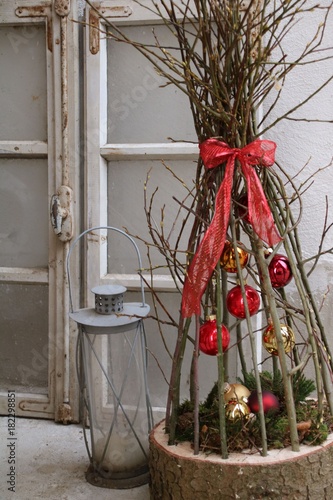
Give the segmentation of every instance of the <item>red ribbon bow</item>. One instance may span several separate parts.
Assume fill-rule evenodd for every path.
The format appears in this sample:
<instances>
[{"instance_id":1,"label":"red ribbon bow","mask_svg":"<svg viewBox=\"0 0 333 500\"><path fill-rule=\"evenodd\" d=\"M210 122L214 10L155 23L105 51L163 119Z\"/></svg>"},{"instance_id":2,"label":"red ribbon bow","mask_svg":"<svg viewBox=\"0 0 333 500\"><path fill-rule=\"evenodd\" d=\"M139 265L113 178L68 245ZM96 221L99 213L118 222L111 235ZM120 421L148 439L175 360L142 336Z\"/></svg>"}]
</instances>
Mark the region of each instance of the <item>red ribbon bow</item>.
<instances>
[{"instance_id":1,"label":"red ribbon bow","mask_svg":"<svg viewBox=\"0 0 333 500\"><path fill-rule=\"evenodd\" d=\"M263 140L256 140L241 149L235 148L230 148L227 144L216 139L211 138L199 145L201 157L207 169L214 168L227 161L224 178L216 195L214 216L189 266L183 289L182 304L182 315L185 319L193 314L200 314L200 302L208 282L224 248L229 221L231 205L231 194L235 162L238 158L247 184L248 206L248 219L257 235L270 246L279 242L281 238L275 226L271 212L260 181L255 171L251 166L258 165L268 167L274 165L276 145L273 141Z\"/></svg>"}]
</instances>

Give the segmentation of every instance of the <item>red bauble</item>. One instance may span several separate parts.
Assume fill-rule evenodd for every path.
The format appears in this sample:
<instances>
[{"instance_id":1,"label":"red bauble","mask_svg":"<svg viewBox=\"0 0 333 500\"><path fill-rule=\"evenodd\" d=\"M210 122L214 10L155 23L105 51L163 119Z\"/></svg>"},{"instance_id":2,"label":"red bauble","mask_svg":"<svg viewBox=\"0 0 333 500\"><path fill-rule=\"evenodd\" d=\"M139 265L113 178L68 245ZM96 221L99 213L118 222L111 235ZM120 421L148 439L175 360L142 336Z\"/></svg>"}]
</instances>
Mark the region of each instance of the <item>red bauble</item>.
<instances>
[{"instance_id":1,"label":"red bauble","mask_svg":"<svg viewBox=\"0 0 333 500\"><path fill-rule=\"evenodd\" d=\"M274 410L275 411L279 410L280 405L278 399L272 392L268 391L263 391L262 393L263 407L264 413ZM259 413L259 404L257 391L256 390L251 393L248 399L248 405L252 413Z\"/></svg>"},{"instance_id":2,"label":"red bauble","mask_svg":"<svg viewBox=\"0 0 333 500\"><path fill-rule=\"evenodd\" d=\"M248 198L247 193L245 193L239 198L237 204L238 202L237 208L238 212L238 216L245 221L245 222L250 223L248 212Z\"/></svg>"},{"instance_id":3,"label":"red bauble","mask_svg":"<svg viewBox=\"0 0 333 500\"><path fill-rule=\"evenodd\" d=\"M218 354L217 330L217 326L215 317L210 318L200 327L199 338L199 348L203 353L214 356ZM224 352L227 349L230 341L230 335L228 330L223 324L221 333L222 335L222 348Z\"/></svg>"},{"instance_id":4,"label":"red bauble","mask_svg":"<svg viewBox=\"0 0 333 500\"><path fill-rule=\"evenodd\" d=\"M270 280L273 288L280 288L285 286L291 281L292 277L292 272L289 261L287 257L281 254L277 254L273 256L273 257L268 267L269 271Z\"/></svg>"},{"instance_id":5,"label":"red bauble","mask_svg":"<svg viewBox=\"0 0 333 500\"><path fill-rule=\"evenodd\" d=\"M227 295L226 302L227 308L230 313L237 318L242 319L246 317L244 303L240 285L237 285L229 291ZM247 301L249 312L251 316L257 313L259 309L260 305L260 297L257 291L252 287L248 285L245 285L245 293Z\"/></svg>"}]
</instances>

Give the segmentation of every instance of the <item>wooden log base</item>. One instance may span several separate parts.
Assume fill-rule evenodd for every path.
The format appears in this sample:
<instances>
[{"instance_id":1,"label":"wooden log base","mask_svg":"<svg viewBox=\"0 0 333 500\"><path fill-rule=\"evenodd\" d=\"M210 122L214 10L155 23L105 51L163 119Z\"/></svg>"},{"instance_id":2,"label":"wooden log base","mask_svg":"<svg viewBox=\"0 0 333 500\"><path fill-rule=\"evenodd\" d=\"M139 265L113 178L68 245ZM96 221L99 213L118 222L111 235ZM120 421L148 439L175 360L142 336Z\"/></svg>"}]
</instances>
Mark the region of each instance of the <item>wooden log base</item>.
<instances>
[{"instance_id":1,"label":"wooden log base","mask_svg":"<svg viewBox=\"0 0 333 500\"><path fill-rule=\"evenodd\" d=\"M184 443L174 446L168 446L168 437L164 431L164 420L152 430L150 437L150 473L151 477L150 494L151 500L256 500L260 499L307 500L331 500L333 496L333 435L329 435L328 439L320 446L311 446L301 445L300 452L294 452L287 448L280 450L270 450L267 457L262 457L258 454L232 453L226 461L214 454L207 455L202 453L195 457L189 443Z\"/></svg>"}]
</instances>

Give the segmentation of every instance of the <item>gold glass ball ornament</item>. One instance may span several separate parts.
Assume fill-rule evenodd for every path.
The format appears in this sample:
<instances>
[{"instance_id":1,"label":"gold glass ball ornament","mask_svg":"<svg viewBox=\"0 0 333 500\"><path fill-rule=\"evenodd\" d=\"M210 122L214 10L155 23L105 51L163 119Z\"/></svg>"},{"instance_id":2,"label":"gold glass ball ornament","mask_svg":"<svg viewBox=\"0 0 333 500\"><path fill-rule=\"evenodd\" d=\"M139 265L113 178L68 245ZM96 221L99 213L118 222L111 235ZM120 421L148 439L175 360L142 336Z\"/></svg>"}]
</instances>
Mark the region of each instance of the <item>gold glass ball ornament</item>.
<instances>
[{"instance_id":1,"label":"gold glass ball ornament","mask_svg":"<svg viewBox=\"0 0 333 500\"><path fill-rule=\"evenodd\" d=\"M237 419L241 418L245 418L249 417L250 413L250 409L245 401L240 401L238 402L234 400L230 400L225 406L225 410L226 416L229 420L234 421Z\"/></svg>"},{"instance_id":2,"label":"gold glass ball ornament","mask_svg":"<svg viewBox=\"0 0 333 500\"><path fill-rule=\"evenodd\" d=\"M224 387L224 400L226 404L230 401L243 402L247 403L247 400L251 393L248 388L241 384L237 383L230 384L225 382Z\"/></svg>"},{"instance_id":3,"label":"gold glass ball ornament","mask_svg":"<svg viewBox=\"0 0 333 500\"><path fill-rule=\"evenodd\" d=\"M221 266L226 272L231 273L237 273L237 266L235 252L234 248L231 242L226 241L221 256L220 262ZM241 268L245 267L248 261L248 253L243 249L241 247L237 247L237 250L239 261Z\"/></svg>"},{"instance_id":4,"label":"gold glass ball ornament","mask_svg":"<svg viewBox=\"0 0 333 500\"><path fill-rule=\"evenodd\" d=\"M277 346L277 342L275 332L273 325L269 325L265 330L262 337L263 344L268 353L277 356L278 354ZM289 353L293 348L295 344L295 336L293 330L289 326L284 324L280 324L281 332L283 340L284 349L286 353Z\"/></svg>"}]
</instances>

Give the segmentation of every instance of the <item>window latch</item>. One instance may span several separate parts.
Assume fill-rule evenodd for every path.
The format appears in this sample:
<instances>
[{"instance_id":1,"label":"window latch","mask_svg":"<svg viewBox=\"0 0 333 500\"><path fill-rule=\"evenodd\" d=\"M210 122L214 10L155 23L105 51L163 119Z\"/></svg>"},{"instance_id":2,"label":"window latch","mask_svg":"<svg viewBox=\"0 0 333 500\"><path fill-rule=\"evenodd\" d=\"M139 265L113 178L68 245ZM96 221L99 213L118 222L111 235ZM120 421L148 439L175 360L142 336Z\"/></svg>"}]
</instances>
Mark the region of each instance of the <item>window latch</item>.
<instances>
[{"instance_id":1,"label":"window latch","mask_svg":"<svg viewBox=\"0 0 333 500\"><path fill-rule=\"evenodd\" d=\"M73 194L72 189L67 186L60 186L57 193L53 195L51 199L50 212L50 216L51 224L55 233L59 238L62 242L70 241L73 236L73 225L72 206Z\"/></svg>"}]
</instances>

